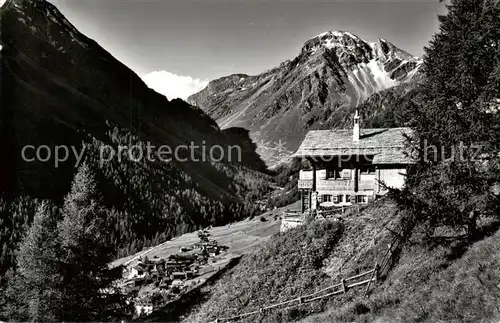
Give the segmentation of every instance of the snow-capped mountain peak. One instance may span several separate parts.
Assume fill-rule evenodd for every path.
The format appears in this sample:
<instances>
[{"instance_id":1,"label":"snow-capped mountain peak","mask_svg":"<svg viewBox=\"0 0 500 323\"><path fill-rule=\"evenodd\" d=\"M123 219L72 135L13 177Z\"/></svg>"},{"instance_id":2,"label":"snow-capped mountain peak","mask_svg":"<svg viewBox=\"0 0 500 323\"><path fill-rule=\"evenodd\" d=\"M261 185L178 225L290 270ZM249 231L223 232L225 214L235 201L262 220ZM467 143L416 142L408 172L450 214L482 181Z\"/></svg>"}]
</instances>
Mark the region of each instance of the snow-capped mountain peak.
<instances>
[{"instance_id":1,"label":"snow-capped mountain peak","mask_svg":"<svg viewBox=\"0 0 500 323\"><path fill-rule=\"evenodd\" d=\"M302 49L303 53L309 52L310 53L315 53L319 49L323 48L331 50L337 48L341 50L353 50L356 48L363 47L368 44L363 40L357 36L349 32L345 31L327 31L316 36L311 39L305 43Z\"/></svg>"},{"instance_id":2,"label":"snow-capped mountain peak","mask_svg":"<svg viewBox=\"0 0 500 323\"><path fill-rule=\"evenodd\" d=\"M379 59L383 64L389 60L394 59L401 61L413 61L420 60L405 51L398 48L387 40L380 38L375 42L368 42L354 34L346 31L327 31L312 38L305 43L302 49L302 53L311 55L333 50L339 57L352 55L346 63L366 63L373 59Z\"/></svg>"}]
</instances>

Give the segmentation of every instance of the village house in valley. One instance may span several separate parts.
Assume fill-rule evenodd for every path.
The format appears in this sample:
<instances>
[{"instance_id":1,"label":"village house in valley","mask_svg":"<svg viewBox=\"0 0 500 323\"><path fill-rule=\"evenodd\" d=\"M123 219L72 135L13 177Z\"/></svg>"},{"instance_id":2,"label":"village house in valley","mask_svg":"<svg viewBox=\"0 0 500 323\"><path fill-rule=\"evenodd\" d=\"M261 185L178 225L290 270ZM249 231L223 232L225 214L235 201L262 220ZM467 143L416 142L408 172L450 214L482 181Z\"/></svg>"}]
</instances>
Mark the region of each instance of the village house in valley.
<instances>
[{"instance_id":1,"label":"village house in valley","mask_svg":"<svg viewBox=\"0 0 500 323\"><path fill-rule=\"evenodd\" d=\"M301 157L307 161L308 166L300 170L298 185L301 195L301 212L319 209L323 207L345 206L360 203L367 203L388 192L385 186L399 188L404 186L407 167L413 162L405 148L406 137L411 135L413 131L409 128L360 129L359 114L357 110L354 119L354 125L352 129L333 130L315 130L309 132L294 156Z\"/></svg>"}]
</instances>

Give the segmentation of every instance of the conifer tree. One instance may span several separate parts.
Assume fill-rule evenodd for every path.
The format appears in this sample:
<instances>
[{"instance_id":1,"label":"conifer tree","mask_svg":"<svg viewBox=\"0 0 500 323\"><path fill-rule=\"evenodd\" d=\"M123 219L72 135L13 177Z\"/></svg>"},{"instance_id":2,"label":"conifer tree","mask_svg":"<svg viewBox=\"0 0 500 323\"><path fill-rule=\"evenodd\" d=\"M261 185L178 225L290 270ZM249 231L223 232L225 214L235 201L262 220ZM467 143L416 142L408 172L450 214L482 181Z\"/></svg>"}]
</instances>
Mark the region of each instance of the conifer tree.
<instances>
[{"instance_id":1,"label":"conifer tree","mask_svg":"<svg viewBox=\"0 0 500 323\"><path fill-rule=\"evenodd\" d=\"M112 259L113 249L107 241L105 226L106 213L97 190L96 182L88 165L84 164L79 169L74 179L70 193L66 198L62 212L64 217L59 227L61 243L64 251L63 256L64 263L63 274L63 295L66 303L64 316L64 320L79 321L109 320L118 317L122 308L122 299L118 290L113 287L113 281L121 277L120 268L111 270L108 266Z\"/></svg>"},{"instance_id":2,"label":"conifer tree","mask_svg":"<svg viewBox=\"0 0 500 323\"><path fill-rule=\"evenodd\" d=\"M62 250L60 244L57 225L58 221L58 211L44 201L39 207L35 215L33 223L22 242L18 254L16 271L9 283L6 295L10 305L5 314L9 319L37 321L57 321L61 319L64 308L61 287L62 280L60 274Z\"/></svg>"},{"instance_id":3,"label":"conifer tree","mask_svg":"<svg viewBox=\"0 0 500 323\"><path fill-rule=\"evenodd\" d=\"M500 171L498 159L500 136L500 111L494 109L495 103L500 97L500 8L497 1L489 0L452 0L448 6L448 14L439 17L440 29L425 50L424 63L425 80L421 88L424 98L422 104L414 105L412 123L415 133L412 143L417 152L418 164L410 171L404 203L413 207L415 220L427 224L431 229L441 225L469 226L469 233L473 234L478 213L496 213L499 207L498 198L491 193L491 187L500 180Z\"/></svg>"}]
</instances>

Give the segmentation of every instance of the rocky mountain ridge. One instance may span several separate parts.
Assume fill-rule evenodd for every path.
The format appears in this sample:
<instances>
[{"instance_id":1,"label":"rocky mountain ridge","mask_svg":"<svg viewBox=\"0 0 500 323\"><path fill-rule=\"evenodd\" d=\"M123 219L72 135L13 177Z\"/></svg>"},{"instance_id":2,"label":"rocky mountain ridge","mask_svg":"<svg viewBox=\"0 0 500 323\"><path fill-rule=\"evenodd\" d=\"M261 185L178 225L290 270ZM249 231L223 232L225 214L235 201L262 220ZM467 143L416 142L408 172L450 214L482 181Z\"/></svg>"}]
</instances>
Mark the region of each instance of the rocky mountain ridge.
<instances>
[{"instance_id":1,"label":"rocky mountain ridge","mask_svg":"<svg viewBox=\"0 0 500 323\"><path fill-rule=\"evenodd\" d=\"M422 61L385 40L381 39L374 43L366 42L354 34L344 31L328 31L306 41L298 56L281 64L277 67L255 76L240 74L231 75L210 82L206 88L188 98L189 103L199 107L209 114L223 128L236 126L248 129L253 140L257 143L260 153L269 165L275 164L296 150L308 130L346 126L353 109L373 94L392 87L412 81L420 76L419 72Z\"/></svg>"}]
</instances>

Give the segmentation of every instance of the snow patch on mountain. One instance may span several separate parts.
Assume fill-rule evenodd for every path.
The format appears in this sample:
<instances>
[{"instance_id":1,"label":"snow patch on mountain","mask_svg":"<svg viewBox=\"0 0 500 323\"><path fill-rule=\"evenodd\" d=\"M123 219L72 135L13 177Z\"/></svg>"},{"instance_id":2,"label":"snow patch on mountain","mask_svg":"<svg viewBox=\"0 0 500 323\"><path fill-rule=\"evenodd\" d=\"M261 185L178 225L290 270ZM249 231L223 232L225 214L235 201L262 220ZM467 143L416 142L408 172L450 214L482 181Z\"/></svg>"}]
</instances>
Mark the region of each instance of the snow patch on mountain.
<instances>
[{"instance_id":1,"label":"snow patch on mountain","mask_svg":"<svg viewBox=\"0 0 500 323\"><path fill-rule=\"evenodd\" d=\"M373 59L366 63L359 64L357 69L354 69L348 76L349 83L352 88L352 92L356 94L354 97L356 100L355 104L359 105L372 94L389 88L398 85L398 81L391 79L388 73L384 71L377 59Z\"/></svg>"},{"instance_id":2,"label":"snow patch on mountain","mask_svg":"<svg viewBox=\"0 0 500 323\"><path fill-rule=\"evenodd\" d=\"M376 59L372 59L368 64L362 64L360 67L360 71L365 71L373 76L373 80L375 84L377 84L379 88L374 91L377 92L383 89L391 87L397 85L397 82L389 77L389 76L380 66Z\"/></svg>"}]
</instances>

